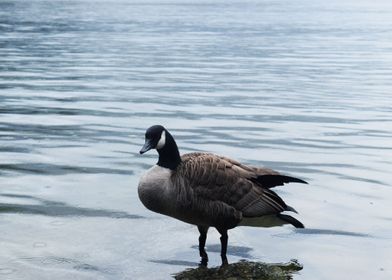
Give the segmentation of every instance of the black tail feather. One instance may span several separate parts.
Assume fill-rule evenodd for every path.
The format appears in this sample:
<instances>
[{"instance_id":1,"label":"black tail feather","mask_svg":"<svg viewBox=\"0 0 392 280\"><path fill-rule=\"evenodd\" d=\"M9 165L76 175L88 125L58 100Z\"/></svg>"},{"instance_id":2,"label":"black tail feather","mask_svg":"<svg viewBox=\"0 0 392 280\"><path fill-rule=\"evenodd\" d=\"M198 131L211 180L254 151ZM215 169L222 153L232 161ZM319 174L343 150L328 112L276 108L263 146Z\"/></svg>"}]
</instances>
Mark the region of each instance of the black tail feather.
<instances>
[{"instance_id":1,"label":"black tail feather","mask_svg":"<svg viewBox=\"0 0 392 280\"><path fill-rule=\"evenodd\" d=\"M277 214L277 218L278 217L284 221L289 223L296 227L297 228L304 228L304 225L299 221L293 217L288 215L282 214Z\"/></svg>"},{"instance_id":2,"label":"black tail feather","mask_svg":"<svg viewBox=\"0 0 392 280\"><path fill-rule=\"evenodd\" d=\"M298 214L298 212L296 211L297 210L292 207L288 205L286 205L286 207L285 211L290 211L295 213Z\"/></svg>"},{"instance_id":3,"label":"black tail feather","mask_svg":"<svg viewBox=\"0 0 392 280\"><path fill-rule=\"evenodd\" d=\"M305 181L294 177L282 175L260 175L262 176L258 176L255 180L262 185L262 187L266 188L270 188L292 182L298 183L309 184Z\"/></svg>"}]
</instances>

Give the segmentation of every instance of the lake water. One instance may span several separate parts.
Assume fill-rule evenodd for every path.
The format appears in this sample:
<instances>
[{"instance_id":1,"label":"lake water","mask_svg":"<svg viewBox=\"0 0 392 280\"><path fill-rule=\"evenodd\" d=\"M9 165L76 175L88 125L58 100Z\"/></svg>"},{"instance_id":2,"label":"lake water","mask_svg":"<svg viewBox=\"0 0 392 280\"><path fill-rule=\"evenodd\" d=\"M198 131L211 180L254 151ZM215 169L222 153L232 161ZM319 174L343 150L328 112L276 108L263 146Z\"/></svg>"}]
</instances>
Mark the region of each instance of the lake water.
<instances>
[{"instance_id":1,"label":"lake water","mask_svg":"<svg viewBox=\"0 0 392 280\"><path fill-rule=\"evenodd\" d=\"M199 260L197 248L197 228L144 209L137 196L138 177L158 160L155 151L142 156L137 153L143 144L145 129L154 124L164 124L176 138L181 152L208 151L228 156L252 165L264 165L306 180L310 185L292 184L275 189L287 202L296 208L307 230L296 230L289 226L268 229L252 228L237 228L229 232L229 261L234 262L243 259L272 263L296 259L305 267L294 279L392 279L392 140L392 1L171 1L44 1L0 0L0 279L170 279L171 275L196 265ZM211 229L207 242L211 266L220 265L218 233Z\"/></svg>"}]
</instances>

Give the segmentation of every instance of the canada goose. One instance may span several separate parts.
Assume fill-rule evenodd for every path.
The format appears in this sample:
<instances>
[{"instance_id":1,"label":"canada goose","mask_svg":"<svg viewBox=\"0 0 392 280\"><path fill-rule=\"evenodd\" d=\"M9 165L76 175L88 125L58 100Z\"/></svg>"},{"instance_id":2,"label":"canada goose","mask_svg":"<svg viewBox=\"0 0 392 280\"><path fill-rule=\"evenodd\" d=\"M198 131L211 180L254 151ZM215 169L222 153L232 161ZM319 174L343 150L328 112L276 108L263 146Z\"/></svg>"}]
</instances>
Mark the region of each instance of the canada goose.
<instances>
[{"instance_id":1,"label":"canada goose","mask_svg":"<svg viewBox=\"0 0 392 280\"><path fill-rule=\"evenodd\" d=\"M289 223L298 228L304 228L303 224L291 216L280 213L284 211L296 211L289 206L274 192L270 188L290 182L307 183L303 180L283 175L270 169L244 165L234 160L209 153L189 153L181 156L176 143L170 132L160 125L155 125L147 129L145 136L145 143L140 151L140 155L152 149L157 149L159 156L158 162L141 177L138 187L138 194L141 201L149 210L176 218L180 220L197 226L200 234L199 239L199 251L202 265L207 266L208 258L205 248L208 228L215 227L221 235L221 252L222 266L228 263L226 255L228 239L227 231L239 225L250 225L260 218L273 219L279 225Z\"/></svg>"}]
</instances>

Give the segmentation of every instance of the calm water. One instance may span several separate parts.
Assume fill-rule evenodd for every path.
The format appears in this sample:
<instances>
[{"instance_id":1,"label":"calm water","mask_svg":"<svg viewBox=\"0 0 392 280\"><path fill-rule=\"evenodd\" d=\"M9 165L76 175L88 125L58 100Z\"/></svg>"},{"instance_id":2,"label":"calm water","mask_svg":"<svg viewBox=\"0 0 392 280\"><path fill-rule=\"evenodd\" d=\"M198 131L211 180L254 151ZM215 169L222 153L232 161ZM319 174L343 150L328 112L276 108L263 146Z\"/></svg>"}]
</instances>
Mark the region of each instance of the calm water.
<instances>
[{"instance_id":1,"label":"calm water","mask_svg":"<svg viewBox=\"0 0 392 280\"><path fill-rule=\"evenodd\" d=\"M309 229L296 231L290 226L270 229L238 228L230 232L229 260L234 262L244 258L254 261L281 262L296 259L305 266L296 279L392 279L392 172L392 3L388 1L208 1L148 1L16 1L0 0L0 258L0 279L169 279L172 274L194 266L198 263L197 228L145 210L137 198L138 177L157 160L155 152L142 157L137 154L143 143L145 129L154 124L164 124L175 136L182 152L204 150L226 155L250 164L265 165L307 180L309 185L293 184L277 188L277 192L300 212L299 217ZM212 229L207 241L211 266L219 265L219 235Z\"/></svg>"}]
</instances>

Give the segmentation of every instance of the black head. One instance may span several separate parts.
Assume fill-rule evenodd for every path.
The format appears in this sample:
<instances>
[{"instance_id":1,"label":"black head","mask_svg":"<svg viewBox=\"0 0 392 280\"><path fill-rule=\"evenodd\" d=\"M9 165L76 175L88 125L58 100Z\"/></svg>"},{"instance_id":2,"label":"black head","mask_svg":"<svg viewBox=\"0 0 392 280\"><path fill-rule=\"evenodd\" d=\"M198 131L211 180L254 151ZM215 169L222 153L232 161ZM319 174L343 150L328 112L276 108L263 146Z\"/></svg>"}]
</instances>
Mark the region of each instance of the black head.
<instances>
[{"instance_id":1,"label":"black head","mask_svg":"<svg viewBox=\"0 0 392 280\"><path fill-rule=\"evenodd\" d=\"M159 125L155 125L149 128L148 128L145 134L145 143L139 153L142 154L152 149L156 149L159 155L159 159L157 163L159 166L173 170L181 163L181 159L178 148L175 141L173 137L163 126Z\"/></svg>"},{"instance_id":2,"label":"black head","mask_svg":"<svg viewBox=\"0 0 392 280\"><path fill-rule=\"evenodd\" d=\"M147 129L146 133L145 134L145 143L141 150L140 149L140 154L142 154L152 149L157 149L157 150L161 149L165 146L166 142L166 130L163 126L159 125L154 125Z\"/></svg>"}]
</instances>

